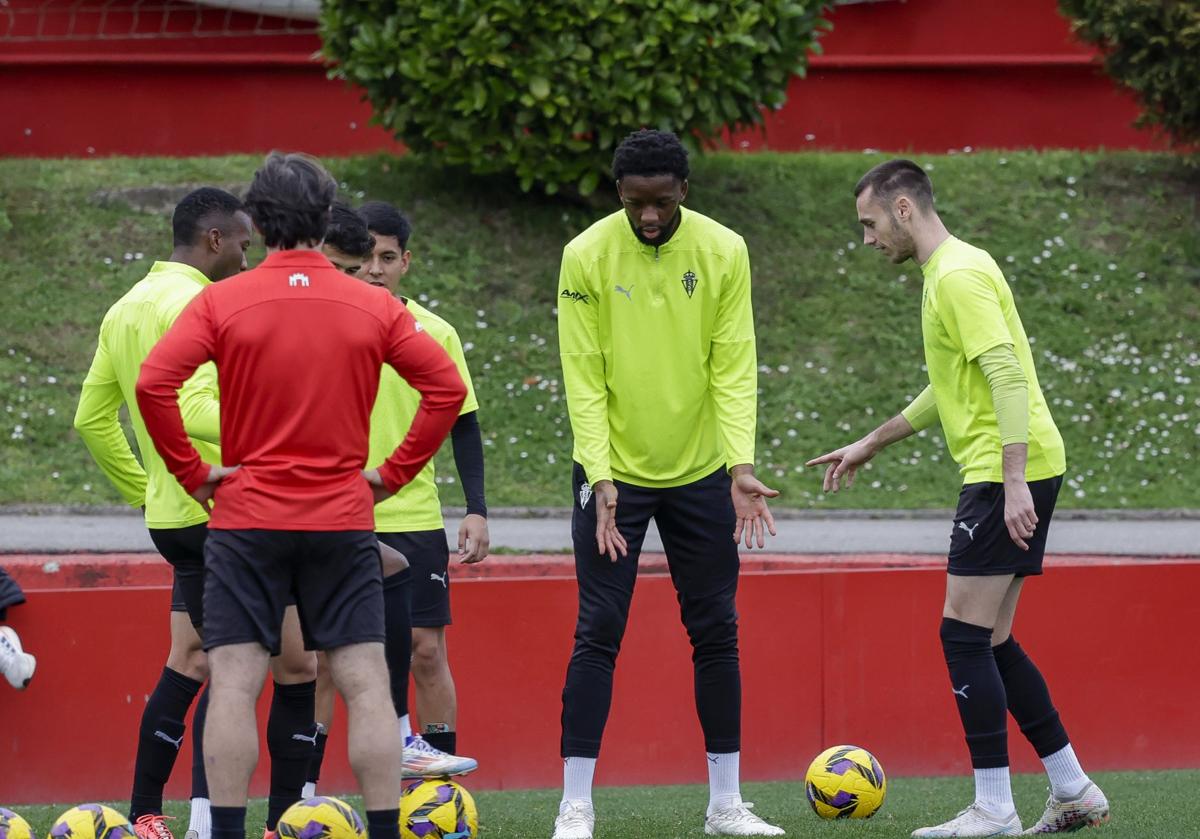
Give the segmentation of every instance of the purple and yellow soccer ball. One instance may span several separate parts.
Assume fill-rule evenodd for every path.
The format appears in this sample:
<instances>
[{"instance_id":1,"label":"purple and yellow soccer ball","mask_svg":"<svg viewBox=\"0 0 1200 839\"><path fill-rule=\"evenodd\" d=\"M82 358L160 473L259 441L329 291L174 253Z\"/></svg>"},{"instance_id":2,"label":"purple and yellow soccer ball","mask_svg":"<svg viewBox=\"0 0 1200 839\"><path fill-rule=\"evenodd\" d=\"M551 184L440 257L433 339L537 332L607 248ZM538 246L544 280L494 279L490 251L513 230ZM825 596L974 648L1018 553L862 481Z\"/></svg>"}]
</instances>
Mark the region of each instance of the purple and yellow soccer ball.
<instances>
[{"instance_id":1,"label":"purple and yellow soccer ball","mask_svg":"<svg viewBox=\"0 0 1200 839\"><path fill-rule=\"evenodd\" d=\"M280 817L276 831L279 839L366 839L366 830L360 815L345 802L331 796L316 796L294 803Z\"/></svg>"},{"instance_id":2,"label":"purple and yellow soccer ball","mask_svg":"<svg viewBox=\"0 0 1200 839\"><path fill-rule=\"evenodd\" d=\"M26 820L18 814L0 806L0 839L34 839L32 828Z\"/></svg>"},{"instance_id":3,"label":"purple and yellow soccer ball","mask_svg":"<svg viewBox=\"0 0 1200 839\"><path fill-rule=\"evenodd\" d=\"M58 817L52 826L47 839L137 839L133 827L125 816L112 808L96 803L80 804L68 810Z\"/></svg>"},{"instance_id":4,"label":"purple and yellow soccer ball","mask_svg":"<svg viewBox=\"0 0 1200 839\"><path fill-rule=\"evenodd\" d=\"M815 813L823 819L869 818L877 812L883 804L886 796L887 783L883 769L871 753L857 746L841 745L826 750L814 759L806 773L805 784L808 801Z\"/></svg>"},{"instance_id":5,"label":"purple and yellow soccer ball","mask_svg":"<svg viewBox=\"0 0 1200 839\"><path fill-rule=\"evenodd\" d=\"M400 800L400 830L402 839L475 839L478 835L478 813L473 798L462 786L448 779L425 780L406 787Z\"/></svg>"}]
</instances>

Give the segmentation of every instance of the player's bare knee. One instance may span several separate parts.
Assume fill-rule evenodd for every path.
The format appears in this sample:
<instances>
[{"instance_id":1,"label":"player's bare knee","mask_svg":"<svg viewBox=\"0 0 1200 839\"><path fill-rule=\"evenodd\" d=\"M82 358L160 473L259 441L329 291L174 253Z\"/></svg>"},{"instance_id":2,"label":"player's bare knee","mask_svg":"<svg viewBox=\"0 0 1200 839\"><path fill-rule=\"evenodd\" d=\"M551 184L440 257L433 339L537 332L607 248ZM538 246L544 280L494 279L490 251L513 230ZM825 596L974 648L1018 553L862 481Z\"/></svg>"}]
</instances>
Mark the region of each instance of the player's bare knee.
<instances>
[{"instance_id":1,"label":"player's bare knee","mask_svg":"<svg viewBox=\"0 0 1200 839\"><path fill-rule=\"evenodd\" d=\"M330 673L335 687L350 708L375 691L389 692L386 675L387 669L382 643L363 643L350 645L327 651Z\"/></svg>"}]
</instances>

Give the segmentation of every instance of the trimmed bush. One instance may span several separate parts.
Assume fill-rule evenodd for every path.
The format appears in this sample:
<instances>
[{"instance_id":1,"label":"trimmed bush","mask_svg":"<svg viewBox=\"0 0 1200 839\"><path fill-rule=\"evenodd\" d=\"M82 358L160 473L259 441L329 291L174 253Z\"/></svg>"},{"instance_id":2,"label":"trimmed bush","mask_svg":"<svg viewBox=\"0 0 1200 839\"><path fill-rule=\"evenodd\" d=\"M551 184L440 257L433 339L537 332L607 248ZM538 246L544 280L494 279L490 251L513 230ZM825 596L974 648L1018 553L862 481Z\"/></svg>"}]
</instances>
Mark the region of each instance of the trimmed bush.
<instances>
[{"instance_id":1,"label":"trimmed bush","mask_svg":"<svg viewBox=\"0 0 1200 839\"><path fill-rule=\"evenodd\" d=\"M607 174L614 146L630 131L645 126L676 131L695 148L718 139L724 127L760 124L763 109L782 106L791 77L805 72L807 52L817 49L817 33L828 25L820 15L828 4L819 0L755 0L736 4L687 0L532 2L525 0L396 0L392 3L330 0L322 4L321 23L325 55L336 63L330 74L362 86L378 121L411 149L441 164L466 167L479 174L511 173L526 191L538 183L549 193L568 188L588 195Z\"/></svg>"},{"instance_id":2,"label":"trimmed bush","mask_svg":"<svg viewBox=\"0 0 1200 839\"><path fill-rule=\"evenodd\" d=\"M1144 109L1137 124L1159 126L1177 142L1188 144L1200 141L1200 4L1183 0L1060 0L1060 10L1070 18L1077 36L1098 46L1104 54L1106 71L1117 81L1133 90Z\"/></svg>"}]
</instances>

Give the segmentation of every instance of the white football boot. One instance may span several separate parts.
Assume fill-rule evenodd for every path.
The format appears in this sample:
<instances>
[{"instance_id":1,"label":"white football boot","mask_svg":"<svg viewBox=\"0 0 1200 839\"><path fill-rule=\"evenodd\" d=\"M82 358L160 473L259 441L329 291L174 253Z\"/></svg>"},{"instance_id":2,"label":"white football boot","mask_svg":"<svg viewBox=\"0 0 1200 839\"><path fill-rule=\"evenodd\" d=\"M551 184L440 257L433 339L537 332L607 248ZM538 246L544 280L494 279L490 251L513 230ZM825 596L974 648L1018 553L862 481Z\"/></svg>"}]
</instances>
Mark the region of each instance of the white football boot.
<instances>
[{"instance_id":1,"label":"white football boot","mask_svg":"<svg viewBox=\"0 0 1200 839\"><path fill-rule=\"evenodd\" d=\"M1093 783L1089 782L1077 797L1070 799L1058 799L1052 793L1047 802L1045 812L1035 825L1024 831L1025 834L1037 834L1071 832L1090 826L1097 826L1109 821L1110 813L1108 800L1101 790Z\"/></svg>"},{"instance_id":2,"label":"white football boot","mask_svg":"<svg viewBox=\"0 0 1200 839\"><path fill-rule=\"evenodd\" d=\"M28 686L33 677L36 667L36 657L23 651L19 637L15 631L7 626L0 626L0 670L13 688L20 690Z\"/></svg>"},{"instance_id":3,"label":"white football boot","mask_svg":"<svg viewBox=\"0 0 1200 839\"><path fill-rule=\"evenodd\" d=\"M552 839L593 839L593 835L595 820L594 808L591 802L580 800L565 800L560 803L559 814L555 821L555 827Z\"/></svg>"},{"instance_id":4,"label":"white football boot","mask_svg":"<svg viewBox=\"0 0 1200 839\"><path fill-rule=\"evenodd\" d=\"M1014 810L1008 817L998 817L983 809L979 803L973 803L954 818L940 825L922 828L913 831L911 835L917 839L924 837L983 837L1021 835L1022 830L1020 819Z\"/></svg>"},{"instance_id":5,"label":"white football boot","mask_svg":"<svg viewBox=\"0 0 1200 839\"><path fill-rule=\"evenodd\" d=\"M403 749L402 768L402 777L406 779L413 778L435 778L468 774L478 768L478 763L474 758L452 755L435 748L419 735L414 735L408 739Z\"/></svg>"},{"instance_id":6,"label":"white football boot","mask_svg":"<svg viewBox=\"0 0 1200 839\"><path fill-rule=\"evenodd\" d=\"M706 817L704 830L706 835L721 836L780 836L787 835L783 828L769 824L751 811L752 804L741 803L719 809Z\"/></svg>"}]
</instances>

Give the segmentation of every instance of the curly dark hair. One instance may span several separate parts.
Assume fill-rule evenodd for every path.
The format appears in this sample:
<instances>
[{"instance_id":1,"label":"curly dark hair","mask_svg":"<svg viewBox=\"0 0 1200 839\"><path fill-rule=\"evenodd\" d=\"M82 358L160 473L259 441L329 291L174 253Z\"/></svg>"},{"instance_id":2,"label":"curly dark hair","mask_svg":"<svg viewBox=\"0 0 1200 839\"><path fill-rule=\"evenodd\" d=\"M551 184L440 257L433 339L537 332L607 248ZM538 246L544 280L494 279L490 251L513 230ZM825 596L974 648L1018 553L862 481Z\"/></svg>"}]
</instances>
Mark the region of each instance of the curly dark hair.
<instances>
[{"instance_id":1,"label":"curly dark hair","mask_svg":"<svg viewBox=\"0 0 1200 839\"><path fill-rule=\"evenodd\" d=\"M204 232L214 227L226 234L231 231L231 219L237 212L246 212L242 201L227 191L212 187L201 187L187 194L175 207L172 218L173 243L174 247L188 247L196 244Z\"/></svg>"},{"instance_id":2,"label":"curly dark hair","mask_svg":"<svg viewBox=\"0 0 1200 839\"><path fill-rule=\"evenodd\" d=\"M256 172L245 199L246 208L269 248L291 249L302 243L319 243L324 238L337 188L336 182L316 158L306 154L272 152Z\"/></svg>"},{"instance_id":3,"label":"curly dark hair","mask_svg":"<svg viewBox=\"0 0 1200 839\"><path fill-rule=\"evenodd\" d=\"M618 181L627 175L644 176L671 175L682 181L687 179L690 172L687 151L674 133L649 129L643 129L632 133L623 140L614 153L612 168L613 177Z\"/></svg>"},{"instance_id":4,"label":"curly dark hair","mask_svg":"<svg viewBox=\"0 0 1200 839\"><path fill-rule=\"evenodd\" d=\"M334 202L332 209L330 223L326 232L324 242L349 256L369 259L374 251L375 241L368 231L366 223L350 206L342 202Z\"/></svg>"}]
</instances>

